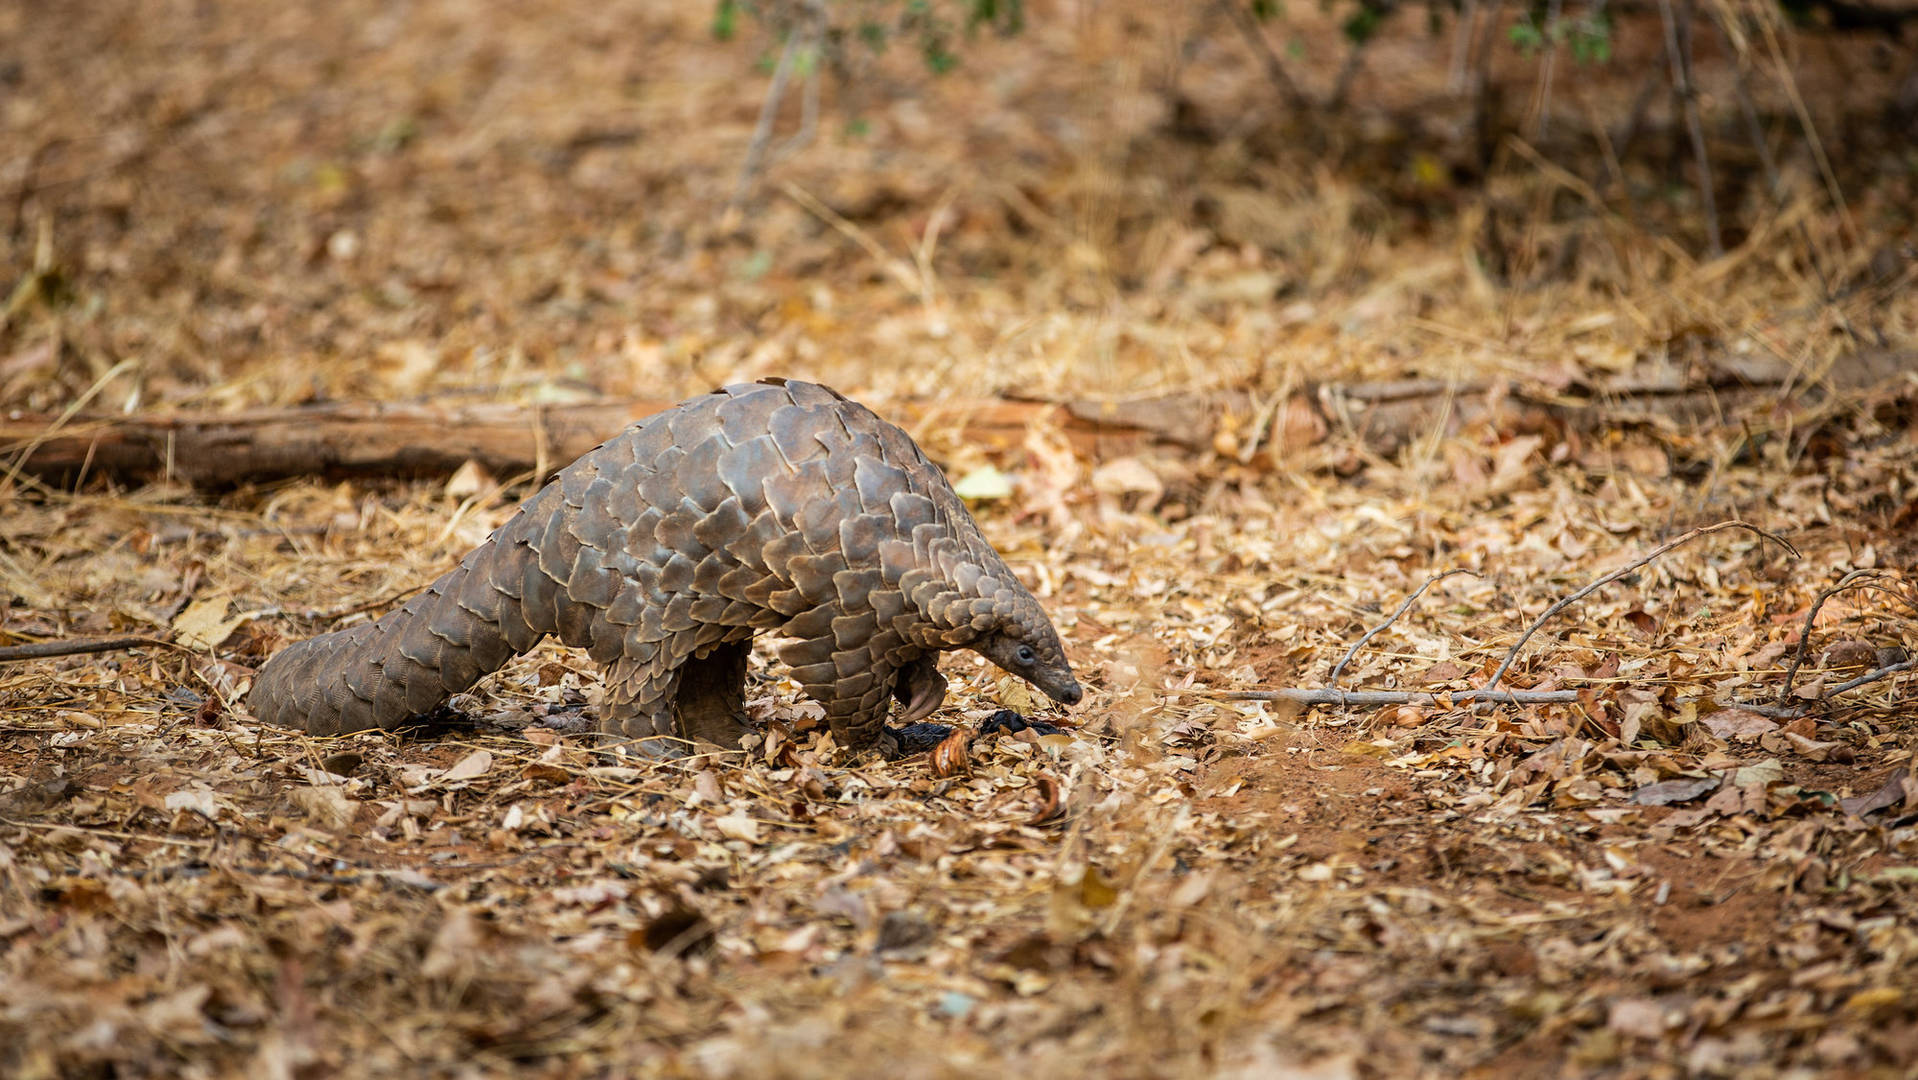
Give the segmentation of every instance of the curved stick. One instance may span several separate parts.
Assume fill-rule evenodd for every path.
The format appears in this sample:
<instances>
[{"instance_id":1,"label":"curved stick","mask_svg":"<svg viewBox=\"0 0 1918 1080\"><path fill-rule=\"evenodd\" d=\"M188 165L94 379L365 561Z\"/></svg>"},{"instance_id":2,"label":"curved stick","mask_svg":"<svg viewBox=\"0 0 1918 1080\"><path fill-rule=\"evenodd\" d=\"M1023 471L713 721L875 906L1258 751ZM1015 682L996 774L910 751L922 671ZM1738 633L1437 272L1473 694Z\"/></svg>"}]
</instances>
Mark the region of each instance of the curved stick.
<instances>
[{"instance_id":1,"label":"curved stick","mask_svg":"<svg viewBox=\"0 0 1918 1080\"><path fill-rule=\"evenodd\" d=\"M1461 574L1469 574L1475 577L1481 576L1475 571L1464 568L1455 568L1443 572L1428 579L1409 595L1385 621L1370 629L1348 649L1330 672L1326 682L1335 688L1343 670L1365 644L1400 618L1421 595L1434 584L1450 576Z\"/></svg>"},{"instance_id":2,"label":"curved stick","mask_svg":"<svg viewBox=\"0 0 1918 1080\"><path fill-rule=\"evenodd\" d=\"M1870 587L1877 584L1875 579L1884 575L1883 570L1859 568L1849 571L1835 583L1820 593L1808 610L1798 643L1784 677L1784 684L1777 700L1781 705L1787 702L1791 694L1795 677L1808 652L1810 638L1816 618L1825 603L1839 593L1855 587Z\"/></svg>"},{"instance_id":3,"label":"curved stick","mask_svg":"<svg viewBox=\"0 0 1918 1080\"><path fill-rule=\"evenodd\" d=\"M1526 642L1547 622L1562 610L1606 585L1618 580L1678 547L1707 534L1734 528L1746 530L1781 546L1795 558L1801 557L1795 547L1777 535L1749 523L1734 519L1696 528L1660 546L1629 564L1603 576L1576 592L1554 603L1536 620L1528 626L1511 648L1485 688L1488 692L1495 690L1516 659Z\"/></svg>"}]
</instances>

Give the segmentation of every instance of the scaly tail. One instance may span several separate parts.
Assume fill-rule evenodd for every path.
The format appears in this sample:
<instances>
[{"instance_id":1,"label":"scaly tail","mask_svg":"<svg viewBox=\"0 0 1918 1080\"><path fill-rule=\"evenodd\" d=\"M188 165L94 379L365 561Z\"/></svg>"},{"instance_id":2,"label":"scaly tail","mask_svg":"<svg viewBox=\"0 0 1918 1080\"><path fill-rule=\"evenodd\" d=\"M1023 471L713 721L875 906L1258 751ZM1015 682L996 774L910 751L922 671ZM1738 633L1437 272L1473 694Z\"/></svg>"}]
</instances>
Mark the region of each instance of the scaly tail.
<instances>
[{"instance_id":1,"label":"scaly tail","mask_svg":"<svg viewBox=\"0 0 1918 1080\"><path fill-rule=\"evenodd\" d=\"M262 721L326 735L397 726L428 712L557 631L564 588L539 566L538 547L559 513L559 484L554 483L525 504L517 514L452 570L404 605L375 621L296 643L272 656L258 673L248 699L250 710Z\"/></svg>"}]
</instances>

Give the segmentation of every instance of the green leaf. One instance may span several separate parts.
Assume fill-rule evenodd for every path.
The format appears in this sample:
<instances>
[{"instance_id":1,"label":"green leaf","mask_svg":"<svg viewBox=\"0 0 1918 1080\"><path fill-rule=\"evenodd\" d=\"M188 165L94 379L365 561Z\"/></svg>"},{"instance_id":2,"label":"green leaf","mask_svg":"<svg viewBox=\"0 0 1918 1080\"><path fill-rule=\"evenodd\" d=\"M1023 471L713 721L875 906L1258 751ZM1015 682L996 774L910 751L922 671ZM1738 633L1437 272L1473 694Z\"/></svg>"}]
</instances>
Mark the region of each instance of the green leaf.
<instances>
[{"instance_id":1,"label":"green leaf","mask_svg":"<svg viewBox=\"0 0 1918 1080\"><path fill-rule=\"evenodd\" d=\"M947 49L942 38L929 38L922 42L922 54L927 67L936 74L944 75L957 66L958 58Z\"/></svg>"},{"instance_id":2,"label":"green leaf","mask_svg":"<svg viewBox=\"0 0 1918 1080\"><path fill-rule=\"evenodd\" d=\"M717 0L712 25L712 34L718 41L730 41L736 33L739 8L736 0Z\"/></svg>"},{"instance_id":3,"label":"green leaf","mask_svg":"<svg viewBox=\"0 0 1918 1080\"><path fill-rule=\"evenodd\" d=\"M1523 56L1529 59L1542 49L1545 43L1544 37L1536 25L1528 20L1513 24L1508 33L1508 37Z\"/></svg>"},{"instance_id":4,"label":"green leaf","mask_svg":"<svg viewBox=\"0 0 1918 1080\"><path fill-rule=\"evenodd\" d=\"M1361 5L1355 13L1347 19L1342 28L1345 35L1354 45L1362 45L1375 35L1382 24L1384 15L1382 11L1369 5Z\"/></svg>"}]
</instances>

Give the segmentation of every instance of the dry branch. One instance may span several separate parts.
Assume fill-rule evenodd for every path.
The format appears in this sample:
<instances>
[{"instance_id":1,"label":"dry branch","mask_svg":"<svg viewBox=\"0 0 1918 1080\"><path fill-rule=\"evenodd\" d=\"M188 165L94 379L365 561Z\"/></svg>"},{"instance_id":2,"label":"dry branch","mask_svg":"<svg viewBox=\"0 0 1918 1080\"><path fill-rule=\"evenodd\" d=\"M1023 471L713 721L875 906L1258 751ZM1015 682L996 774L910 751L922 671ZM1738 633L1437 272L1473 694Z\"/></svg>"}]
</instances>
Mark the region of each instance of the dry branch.
<instances>
[{"instance_id":1,"label":"dry branch","mask_svg":"<svg viewBox=\"0 0 1918 1080\"><path fill-rule=\"evenodd\" d=\"M1299 706L1376 707L1399 705L1434 705L1448 710L1470 704L1528 705L1576 702L1580 690L1502 690L1497 687L1525 645L1553 616L1607 584L1612 583L1699 537L1732 528L1746 530L1785 548L1795 559L1799 554L1795 547L1775 534L1742 521L1728 520L1688 531L1550 605L1516 640L1484 689L1457 691L1371 690L1347 692L1336 687L1221 692L1214 696L1227 701L1285 701ZM1819 609L1832 597L1850 588L1885 588L1873 571L1852 571L1820 593L1809 609L1800 639L1776 703L1763 703L1705 697L1692 698L1777 719L1794 719L1839 695L1907 671L1918 670L1918 658L1887 664L1824 690L1817 699L1798 705L1787 704L1793 679L1806 654L1806 644ZM1446 577L1471 571L1452 569L1427 579L1396 608L1389 618L1367 631L1336 663L1326 681L1334 685L1347 664L1365 643L1398 620L1427 589Z\"/></svg>"},{"instance_id":2,"label":"dry branch","mask_svg":"<svg viewBox=\"0 0 1918 1080\"><path fill-rule=\"evenodd\" d=\"M1408 596L1387 619L1366 631L1347 651L1333 667L1326 681L1335 687L1344 669L1364 645L1395 622L1434 584L1448 577L1460 574L1470 574L1477 577L1476 572L1465 568L1453 568L1430 577Z\"/></svg>"},{"instance_id":3,"label":"dry branch","mask_svg":"<svg viewBox=\"0 0 1918 1080\"><path fill-rule=\"evenodd\" d=\"M1306 707L1322 705L1343 707L1430 704L1450 709L1465 704L1536 704L1576 702L1579 690L1502 691L1498 685L1515 662L1524 645L1555 615L1606 585L1624 577L1694 539L1727 529L1740 528L1784 547L1795 559L1799 553L1790 543L1768 531L1742 521L1728 520L1688 531L1553 603L1519 635L1484 689L1461 691L1344 691L1334 686L1323 689L1287 688L1277 690L1228 692L1221 696L1226 700L1285 701ZM1383 622L1367 631L1336 663L1327 681L1334 684L1349 661L1366 642L1397 620L1431 585L1453 574L1471 572L1455 568L1427 579Z\"/></svg>"},{"instance_id":4,"label":"dry branch","mask_svg":"<svg viewBox=\"0 0 1918 1080\"><path fill-rule=\"evenodd\" d=\"M1578 690L1510 691L1489 690L1439 691L1344 691L1334 688L1320 689L1284 688L1270 691L1232 691L1217 695L1224 700L1259 701L1285 701L1304 706L1348 706L1371 707L1391 705L1424 704L1447 708L1476 703L1521 704L1571 703L1578 699Z\"/></svg>"},{"instance_id":5,"label":"dry branch","mask_svg":"<svg viewBox=\"0 0 1918 1080\"><path fill-rule=\"evenodd\" d=\"M0 453L15 455L21 472L48 478L72 478L84 467L94 474L178 480L201 486L218 486L290 476L342 474L422 475L448 473L473 460L501 475L527 470L542 461L571 461L634 421L669 407L673 401L637 401L557 406L526 406L510 404L396 405L362 402L224 413L78 417L48 435L58 416L19 413L0 420ZM992 447L1018 446L1031 424L1056 421L1082 449L1093 450L1110 439L1134 448L1144 433L1136 427L1077 419L1061 406L1021 402L987 401L906 406L908 423L949 416L962 421L967 439Z\"/></svg>"},{"instance_id":6,"label":"dry branch","mask_svg":"<svg viewBox=\"0 0 1918 1080\"><path fill-rule=\"evenodd\" d=\"M1155 447L1204 451L1223 417L1273 412L1268 444L1291 451L1335 438L1352 440L1383 456L1440 428L1480 423L1555 424L1577 431L1648 422L1677 428L1717 426L1729 415L1753 425L1803 423L1804 414L1902 380L1918 358L1890 351L1849 355L1811 384L1791 365L1739 367L1712 384L1675 387L1666 384L1616 385L1580 396L1507 382L1460 384L1418 381L1306 386L1280 403L1239 390L1116 400L1031 401L998 399L905 402L885 409L915 432L939 425L955 426L965 441L994 451L1018 447L1032 425L1055 424L1077 450L1098 459ZM66 482L85 472L123 479L165 478L210 487L304 475L429 475L449 473L472 460L504 476L546 463L571 461L636 420L674 404L664 400L632 400L565 405L344 403L234 412L124 415L16 413L0 418L0 451L9 471Z\"/></svg>"},{"instance_id":7,"label":"dry branch","mask_svg":"<svg viewBox=\"0 0 1918 1080\"><path fill-rule=\"evenodd\" d=\"M1838 594L1853 588L1882 587L1877 580L1885 571L1863 568L1849 571L1838 581L1821 592L1809 607L1799 639L1785 673L1777 702L1783 706L1791 697L1796 676L1807 654L1816 619L1825 603Z\"/></svg>"},{"instance_id":8,"label":"dry branch","mask_svg":"<svg viewBox=\"0 0 1918 1080\"><path fill-rule=\"evenodd\" d=\"M53 640L0 647L0 663L117 651L137 647L179 648L175 644L148 636L138 635L124 635L105 637Z\"/></svg>"},{"instance_id":9,"label":"dry branch","mask_svg":"<svg viewBox=\"0 0 1918 1080\"><path fill-rule=\"evenodd\" d=\"M1655 548L1638 559L1599 578L1576 592L1557 601L1527 627L1510 649L1488 683L1488 689L1495 689L1515 662L1524 645L1547 622L1561 611L1603 587L1624 577L1661 557L1672 550L1704 535L1734 528L1746 530L1781 546L1796 559L1800 554L1793 545L1769 531L1742 521L1729 520L1693 529Z\"/></svg>"}]
</instances>

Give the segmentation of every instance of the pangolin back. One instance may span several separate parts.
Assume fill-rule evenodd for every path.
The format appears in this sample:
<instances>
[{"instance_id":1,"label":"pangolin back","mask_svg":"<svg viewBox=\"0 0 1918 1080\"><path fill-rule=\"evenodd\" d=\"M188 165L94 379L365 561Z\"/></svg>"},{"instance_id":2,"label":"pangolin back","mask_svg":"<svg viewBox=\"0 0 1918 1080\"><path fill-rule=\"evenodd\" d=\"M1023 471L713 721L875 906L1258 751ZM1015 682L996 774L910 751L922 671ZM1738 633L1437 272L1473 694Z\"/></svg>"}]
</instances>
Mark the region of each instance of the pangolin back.
<instances>
[{"instance_id":1,"label":"pangolin back","mask_svg":"<svg viewBox=\"0 0 1918 1080\"><path fill-rule=\"evenodd\" d=\"M824 386L769 380L704 394L640 422L568 466L455 569L379 620L297 643L270 658L257 677L248 703L260 720L326 735L396 725L430 711L551 634L607 667L602 729L629 736L673 735L682 673L690 696L696 686L727 684L736 704L746 638L763 629L789 637L778 653L808 693L820 701L841 744L858 750L876 744L890 697L914 696L913 719L930 711L943 688L930 659L939 650L971 646L1065 702L1080 696L1050 621L983 536L943 475L901 429Z\"/></svg>"}]
</instances>

